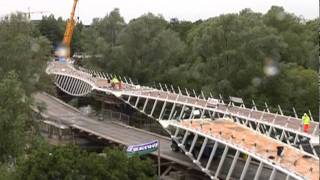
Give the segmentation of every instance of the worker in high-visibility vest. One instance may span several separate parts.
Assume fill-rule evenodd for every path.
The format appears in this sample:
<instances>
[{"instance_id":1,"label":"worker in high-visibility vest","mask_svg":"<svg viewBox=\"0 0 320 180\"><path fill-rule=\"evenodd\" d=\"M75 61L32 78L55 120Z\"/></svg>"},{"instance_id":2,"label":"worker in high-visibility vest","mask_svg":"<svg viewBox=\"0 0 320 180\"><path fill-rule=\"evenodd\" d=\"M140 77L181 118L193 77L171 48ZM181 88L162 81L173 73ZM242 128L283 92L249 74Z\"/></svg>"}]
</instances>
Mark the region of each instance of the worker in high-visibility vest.
<instances>
[{"instance_id":1,"label":"worker in high-visibility vest","mask_svg":"<svg viewBox=\"0 0 320 180\"><path fill-rule=\"evenodd\" d=\"M115 85L119 83L119 80L115 77L111 80L111 84L114 89L115 87Z\"/></svg>"},{"instance_id":2,"label":"worker in high-visibility vest","mask_svg":"<svg viewBox=\"0 0 320 180\"><path fill-rule=\"evenodd\" d=\"M304 126L304 132L308 132L308 131L310 124L310 118L305 112L304 115L302 117L303 122Z\"/></svg>"}]
</instances>

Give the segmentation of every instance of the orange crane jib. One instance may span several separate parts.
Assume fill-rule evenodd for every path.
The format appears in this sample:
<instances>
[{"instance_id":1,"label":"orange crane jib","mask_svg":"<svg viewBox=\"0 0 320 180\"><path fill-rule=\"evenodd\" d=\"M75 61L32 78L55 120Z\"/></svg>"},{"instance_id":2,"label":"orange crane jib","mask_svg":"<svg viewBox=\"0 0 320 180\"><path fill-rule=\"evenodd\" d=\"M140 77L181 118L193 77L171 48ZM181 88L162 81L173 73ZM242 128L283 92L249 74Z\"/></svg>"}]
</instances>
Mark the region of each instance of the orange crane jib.
<instances>
[{"instance_id":1,"label":"orange crane jib","mask_svg":"<svg viewBox=\"0 0 320 180\"><path fill-rule=\"evenodd\" d=\"M63 43L66 47L70 49L70 46L72 38L75 25L76 21L74 18L75 14L76 7L78 2L78 0L74 0L73 6L70 18L67 23L66 30L64 36Z\"/></svg>"}]
</instances>

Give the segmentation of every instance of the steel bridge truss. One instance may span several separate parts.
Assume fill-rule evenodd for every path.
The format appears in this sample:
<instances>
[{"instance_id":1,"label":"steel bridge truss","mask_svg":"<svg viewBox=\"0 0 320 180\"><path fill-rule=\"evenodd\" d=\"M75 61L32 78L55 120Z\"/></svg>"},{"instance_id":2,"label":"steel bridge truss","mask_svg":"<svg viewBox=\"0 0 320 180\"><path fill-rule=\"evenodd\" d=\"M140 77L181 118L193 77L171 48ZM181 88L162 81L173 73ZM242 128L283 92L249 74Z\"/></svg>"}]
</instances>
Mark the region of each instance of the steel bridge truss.
<instances>
[{"instance_id":1,"label":"steel bridge truss","mask_svg":"<svg viewBox=\"0 0 320 180\"><path fill-rule=\"evenodd\" d=\"M230 166L229 171L223 173L226 175L222 178L230 179L232 177L243 179L250 177L255 180L262 176L261 172L264 171L263 176L267 177L271 180L277 177L288 180L291 179L304 179L304 178L283 168L281 165L276 165L264 157L261 157L257 154L251 151L242 148L235 144L231 144L226 140L221 138L209 136L207 134L180 126L174 122L196 119L211 118L211 119L228 117L227 115L204 109L198 109L193 106L189 106L176 102L162 101L156 98L155 99L146 97L144 98L140 96L126 96L123 100L132 107L144 114L159 121L166 129L173 139L189 158L205 173L212 179L218 179L221 175L223 165L224 166ZM238 120L234 119L235 122L240 123L267 135L276 138L277 135L286 134L278 138L278 140L287 140L286 138L289 134L275 128L270 127L273 131L269 132L265 131L269 126L259 126L257 123L238 118ZM216 154L219 146L220 150L222 145L224 148L218 167L212 167L212 161ZM203 151L207 146L211 146L212 150L208 159L202 158ZM242 160L242 170L239 174L239 170L234 171L237 161ZM186 147L186 139L192 133L194 138L193 138L191 146ZM202 143L200 151L194 152L195 143L199 141L200 138ZM227 157L233 159L231 164L224 163ZM243 156L248 157L244 160ZM250 165L250 173L248 170ZM223 169L228 169L224 167Z\"/></svg>"},{"instance_id":2,"label":"steel bridge truss","mask_svg":"<svg viewBox=\"0 0 320 180\"><path fill-rule=\"evenodd\" d=\"M271 180L278 179L304 179L304 178L284 168L279 164L275 164L264 157L260 156L254 152L254 149L245 149L238 144L234 144L218 136L209 135L193 129L184 127L174 123L170 123L169 127L172 138L189 158L205 173L212 179L219 179L222 175L222 178L228 180L232 178L241 180L248 179L252 179L256 180L263 179L267 179ZM191 145L186 144L187 137L191 135L193 137ZM209 157L203 158L204 150L211 150ZM212 164L214 158L218 159L218 163ZM196 142L200 142L197 149L195 147ZM232 160L230 162L226 159Z\"/></svg>"},{"instance_id":3,"label":"steel bridge truss","mask_svg":"<svg viewBox=\"0 0 320 180\"><path fill-rule=\"evenodd\" d=\"M160 90L143 86L139 89L134 89L135 86L130 78L123 77L81 68L76 69L70 65L66 65L55 62L48 64L47 73L55 75L55 84L64 92L73 96L83 96L87 95L94 90L96 90L117 96L135 108L151 117L160 120L178 120L188 118L200 118L209 117L213 119L221 117L230 117L235 121L247 126L263 134L305 151L315 156L319 156L319 146L315 148L314 141L318 145L319 123L312 123L312 132L309 134L302 132L301 126L292 128L292 121L299 121L299 119L279 114L274 114L269 112L268 107L266 111L259 111L255 106L251 109L245 108L243 104L239 106L235 106L232 101L228 104L225 104L222 99L206 98L203 93L199 96L193 91L194 97L186 90L185 96L178 87L178 94L173 87L169 88L160 84ZM115 76L124 81L127 86L131 86L134 90L130 89L119 92L115 90L97 87L96 82L96 78L110 80ZM239 99L232 97L236 101L241 103ZM212 100L217 101L212 104ZM282 112L281 107L279 112Z\"/></svg>"},{"instance_id":4,"label":"steel bridge truss","mask_svg":"<svg viewBox=\"0 0 320 180\"><path fill-rule=\"evenodd\" d=\"M83 96L87 95L95 89L107 93L122 97L127 103L136 108L142 103L145 103L139 110L143 112L147 109L152 109L147 115L152 116L156 119L177 120L189 115L189 119L193 116L198 116L198 118L209 117L213 119L226 116L231 117L235 121L247 126L263 134L298 148L314 155L319 155L319 147L314 148L314 137L318 138L319 128L319 124L315 124L310 135L302 132L301 127L294 129L290 128L292 119L300 121L296 118L289 117L282 114L273 114L268 111L258 111L256 107L249 109L244 107L244 105L236 106L232 103L226 104L221 100L213 99L218 101L217 106L210 106L210 101L214 98L206 98L202 93L199 97L193 89L194 98L186 89L186 95L183 95L179 87L177 94L174 88L169 89L166 85L160 86L160 90L144 87L137 91L130 91L116 92L113 90L100 88L95 85L95 77L111 80L116 75L107 74L81 68L76 70L73 66L64 67L66 66L59 67L60 64L57 63L48 65L47 74L55 74L55 84L64 92L74 96ZM123 78L116 76L127 84L127 86L135 86L130 78ZM163 112L153 115L159 108L160 103L162 106ZM162 96L156 94L160 92ZM240 100L233 97L236 101ZM131 101L135 98L135 102ZM269 119L267 122L265 118ZM278 122L281 120L282 124Z\"/></svg>"},{"instance_id":5,"label":"steel bridge truss","mask_svg":"<svg viewBox=\"0 0 320 180\"><path fill-rule=\"evenodd\" d=\"M180 89L176 92L174 88L169 89L166 85L162 86L158 89L135 85L130 78L115 76L119 79L125 82L126 86L130 88L120 91L112 89L99 87L96 83L96 77L107 80L111 80L115 75L97 72L92 70L81 69L76 69L68 65L56 63L49 63L46 72L50 74L54 75L55 84L64 92L73 96L85 96L94 90L100 91L109 94L113 94L135 109L148 116L158 121L166 130L184 153L192 159L201 169L213 179L217 179L222 173L226 158L232 159L229 170L224 178L229 179L234 176L243 179L250 176L258 180L263 170L269 169L270 180L280 176L284 179L305 179L300 176L291 172L277 164L275 164L265 158L261 157L257 154L241 147L236 144L231 144L227 140L214 136L209 136L200 131L179 126L180 125L175 123L183 120L202 119L209 119L214 120L218 118L229 118L238 123L254 130L264 135L272 138L304 151L317 158L317 150L312 142L314 137L318 137L319 130L318 123L313 124L312 132L308 134L301 131L301 128L292 128L290 123L294 119L299 119L286 116L282 114L273 114L268 111L260 111L255 107L251 109L246 108L243 104L237 107L233 103L225 104L222 99L206 98L202 93L200 97L193 91L194 97L186 90L185 96ZM221 147L223 150L217 167L211 167L212 160ZM202 155L206 146L212 146L209 158L203 160ZM203 139L201 149L196 154L194 146L198 139ZM234 170L236 164L240 163L241 158L243 161L243 167L240 173ZM191 146L186 146L186 139L189 134L193 134L193 138ZM253 174L247 170L252 168L256 170ZM247 158L242 158L245 154ZM282 124L278 122L281 119Z\"/></svg>"},{"instance_id":6,"label":"steel bridge truss","mask_svg":"<svg viewBox=\"0 0 320 180\"><path fill-rule=\"evenodd\" d=\"M316 156L318 156L318 152L312 143L310 143L311 139L310 137L306 137L304 134L299 131L295 131L287 127L289 121L283 126L276 125L274 122L279 115L274 115L272 122L266 122L261 119L265 116L270 116L270 113L266 112L262 112L260 118L251 118L250 115L246 116L238 112L231 114L228 110L223 111L219 110L217 106L215 108L204 106L197 106L197 104L192 104L188 103L188 99L183 102L175 100L171 100L168 98L170 93L168 92L167 98L160 98L160 96L148 96L148 93L140 94L135 92L133 93L126 93L129 95L123 95L122 97L125 102L134 108L138 110L148 116L160 121L167 120L197 119L210 118L213 120L217 118L228 117L239 123L248 127L262 134L280 141ZM208 105L210 99L206 99ZM177 99L181 95L177 94ZM251 112L255 110L252 109Z\"/></svg>"}]
</instances>

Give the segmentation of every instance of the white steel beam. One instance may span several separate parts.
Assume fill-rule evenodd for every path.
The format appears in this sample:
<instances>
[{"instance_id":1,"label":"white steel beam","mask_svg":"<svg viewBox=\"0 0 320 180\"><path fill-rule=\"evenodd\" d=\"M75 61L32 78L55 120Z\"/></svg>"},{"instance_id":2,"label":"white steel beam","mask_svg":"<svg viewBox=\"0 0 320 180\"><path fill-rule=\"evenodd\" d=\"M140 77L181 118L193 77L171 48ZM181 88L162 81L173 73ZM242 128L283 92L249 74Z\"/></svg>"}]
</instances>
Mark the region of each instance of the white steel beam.
<instances>
[{"instance_id":1,"label":"white steel beam","mask_svg":"<svg viewBox=\"0 0 320 180\"><path fill-rule=\"evenodd\" d=\"M206 168L204 169L208 170L211 164L213 158L215 154L219 143L216 141L215 142L215 143L211 152L208 162L207 161Z\"/></svg>"},{"instance_id":2,"label":"white steel beam","mask_svg":"<svg viewBox=\"0 0 320 180\"><path fill-rule=\"evenodd\" d=\"M251 161L251 156L248 155L246 162L241 175L240 178L240 180L244 180L245 177Z\"/></svg>"},{"instance_id":3,"label":"white steel beam","mask_svg":"<svg viewBox=\"0 0 320 180\"><path fill-rule=\"evenodd\" d=\"M148 103L149 99L150 98L146 98L142 111L143 112L144 112Z\"/></svg>"},{"instance_id":4,"label":"white steel beam","mask_svg":"<svg viewBox=\"0 0 320 180\"><path fill-rule=\"evenodd\" d=\"M149 115L150 116L152 117L153 114L158 101L159 96L158 96L154 103L151 111Z\"/></svg>"},{"instance_id":5,"label":"white steel beam","mask_svg":"<svg viewBox=\"0 0 320 180\"><path fill-rule=\"evenodd\" d=\"M215 178L218 178L219 175L224 162L228 152L229 148L227 145L226 145L220 161L217 169L215 173Z\"/></svg>"},{"instance_id":6,"label":"white steel beam","mask_svg":"<svg viewBox=\"0 0 320 180\"><path fill-rule=\"evenodd\" d=\"M271 174L269 180L274 180L276 172L276 168L273 167L272 173Z\"/></svg>"},{"instance_id":7,"label":"white steel beam","mask_svg":"<svg viewBox=\"0 0 320 180\"><path fill-rule=\"evenodd\" d=\"M208 139L206 136L202 145L199 153L197 158L197 162L199 162L204 151L206 144L207 146Z\"/></svg>"},{"instance_id":8,"label":"white steel beam","mask_svg":"<svg viewBox=\"0 0 320 180\"><path fill-rule=\"evenodd\" d=\"M227 176L226 180L229 180L230 179L236 164L239 156L240 155L240 151L237 150L231 165Z\"/></svg>"},{"instance_id":9,"label":"white steel beam","mask_svg":"<svg viewBox=\"0 0 320 180\"><path fill-rule=\"evenodd\" d=\"M259 180L260 175L263 167L263 162L261 161L255 175L254 180Z\"/></svg>"},{"instance_id":10,"label":"white steel beam","mask_svg":"<svg viewBox=\"0 0 320 180\"><path fill-rule=\"evenodd\" d=\"M190 154L193 150L195 145L198 138L198 134L196 134L193 139L190 149L189 148L189 152Z\"/></svg>"}]
</instances>

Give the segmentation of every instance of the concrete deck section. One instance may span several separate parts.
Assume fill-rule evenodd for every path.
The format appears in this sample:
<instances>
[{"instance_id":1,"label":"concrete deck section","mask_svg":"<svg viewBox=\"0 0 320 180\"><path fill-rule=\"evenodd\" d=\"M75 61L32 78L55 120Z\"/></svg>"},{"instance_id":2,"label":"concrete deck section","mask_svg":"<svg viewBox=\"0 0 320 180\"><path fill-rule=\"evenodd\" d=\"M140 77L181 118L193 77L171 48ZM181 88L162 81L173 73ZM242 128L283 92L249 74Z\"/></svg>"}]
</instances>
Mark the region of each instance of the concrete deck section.
<instances>
[{"instance_id":1,"label":"concrete deck section","mask_svg":"<svg viewBox=\"0 0 320 180\"><path fill-rule=\"evenodd\" d=\"M178 125L198 131L202 133L208 134L213 137L219 137L226 140L232 144L236 144L254 154L257 154L261 157L270 161L275 164L278 164L285 169L286 169L308 179L317 180L319 179L319 159L308 155L304 152L285 144L266 136L260 134L242 125L237 124L230 120L218 120L214 121L206 120L200 120L186 121L186 120L178 123ZM277 146L284 146L283 156L277 156Z\"/></svg>"},{"instance_id":2,"label":"concrete deck section","mask_svg":"<svg viewBox=\"0 0 320 180\"><path fill-rule=\"evenodd\" d=\"M45 102L47 106L47 111L43 113L50 119L54 119L58 122L66 126L80 130L91 134L101 138L109 140L128 146L128 145L145 143L154 140L160 140L161 146L161 157L168 160L172 161L178 164L196 169L197 168L188 157L181 153L172 152L170 145L172 144L170 138L151 133L147 131L134 128L115 123L98 121L82 114L80 111L73 107L62 102L62 101L44 93L39 93L34 95L35 101L38 102ZM157 155L157 152L154 152L154 155Z\"/></svg>"}]
</instances>

